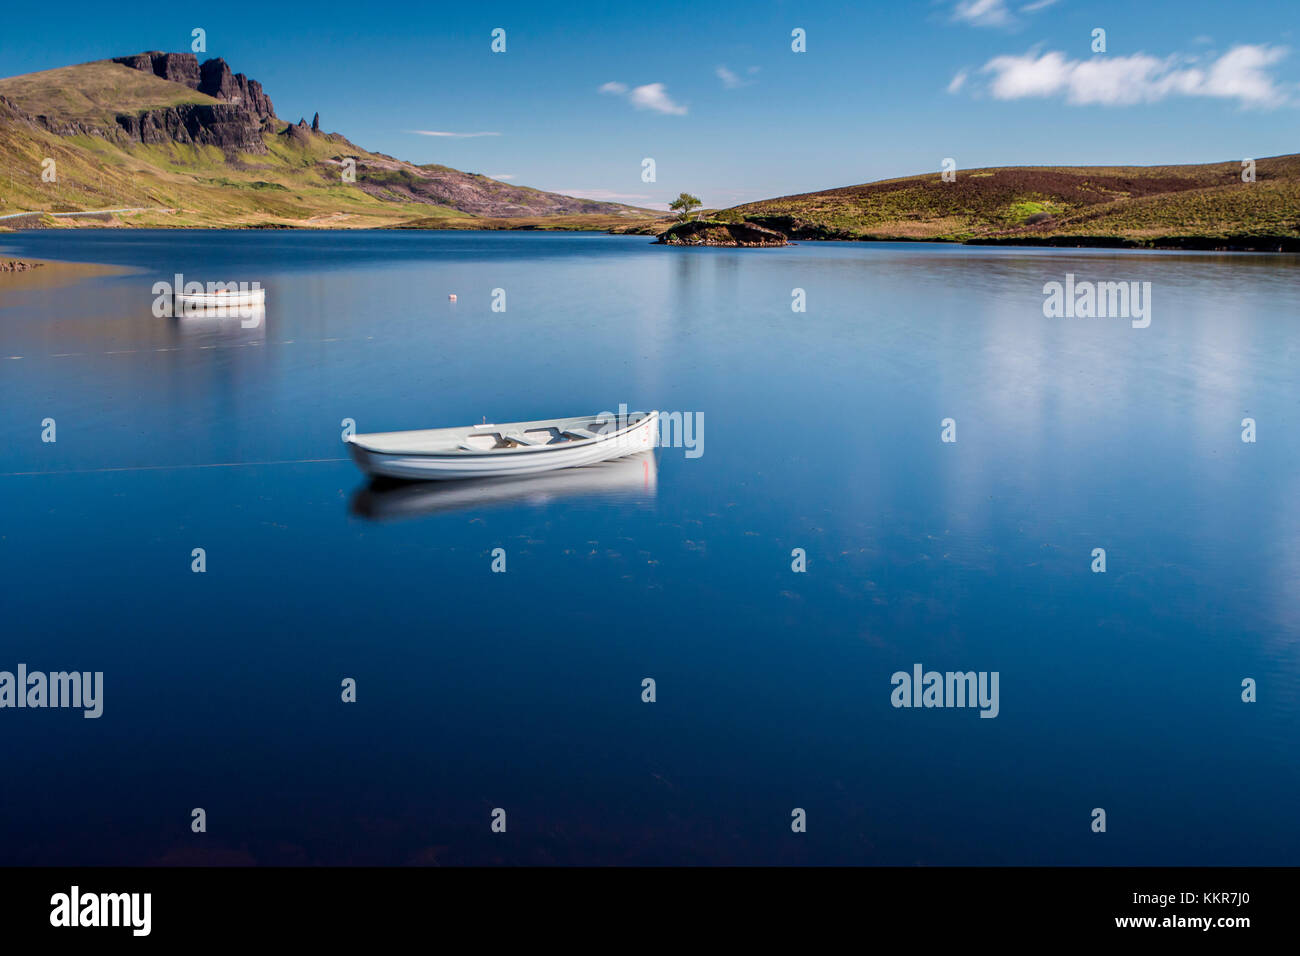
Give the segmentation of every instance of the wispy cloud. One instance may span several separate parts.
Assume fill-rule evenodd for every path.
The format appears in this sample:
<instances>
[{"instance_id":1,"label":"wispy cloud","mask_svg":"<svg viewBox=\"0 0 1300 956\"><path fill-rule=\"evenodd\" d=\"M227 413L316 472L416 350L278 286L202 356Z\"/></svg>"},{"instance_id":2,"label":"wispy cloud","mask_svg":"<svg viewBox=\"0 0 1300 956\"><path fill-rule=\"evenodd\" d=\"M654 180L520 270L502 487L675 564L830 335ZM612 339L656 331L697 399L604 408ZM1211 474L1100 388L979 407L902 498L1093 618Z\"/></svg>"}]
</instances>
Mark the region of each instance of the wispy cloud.
<instances>
[{"instance_id":1,"label":"wispy cloud","mask_svg":"<svg viewBox=\"0 0 1300 956\"><path fill-rule=\"evenodd\" d=\"M676 103L668 94L664 83L652 83L630 88L624 83L613 81L603 84L599 89L599 93L625 96L638 109L646 109L669 115L685 115L688 111L686 106Z\"/></svg>"},{"instance_id":2,"label":"wispy cloud","mask_svg":"<svg viewBox=\"0 0 1300 956\"><path fill-rule=\"evenodd\" d=\"M960 0L953 9L952 18L957 21L983 27L1011 25L1014 19L1004 0Z\"/></svg>"},{"instance_id":3,"label":"wispy cloud","mask_svg":"<svg viewBox=\"0 0 1300 956\"><path fill-rule=\"evenodd\" d=\"M687 107L672 100L667 93L665 85L661 83L652 83L634 88L628 96L637 108L648 109L662 113L676 115L686 115Z\"/></svg>"},{"instance_id":4,"label":"wispy cloud","mask_svg":"<svg viewBox=\"0 0 1300 956\"><path fill-rule=\"evenodd\" d=\"M720 65L715 70L715 74L722 82L725 89L735 89L750 85L756 81L752 79L743 78L724 65ZM752 77L759 72L759 67L751 65L746 72L748 76Z\"/></svg>"},{"instance_id":5,"label":"wispy cloud","mask_svg":"<svg viewBox=\"0 0 1300 956\"><path fill-rule=\"evenodd\" d=\"M967 70L963 69L955 74L947 87L947 93L954 94L961 90L965 84L969 75Z\"/></svg>"},{"instance_id":6,"label":"wispy cloud","mask_svg":"<svg viewBox=\"0 0 1300 956\"><path fill-rule=\"evenodd\" d=\"M978 27L1012 27L1018 24L1019 20L1008 4L1007 0L958 0L952 11L951 18L955 21ZM1017 12L1022 15L1032 14L1055 5L1059 0L1032 0L1019 6Z\"/></svg>"},{"instance_id":7,"label":"wispy cloud","mask_svg":"<svg viewBox=\"0 0 1300 956\"><path fill-rule=\"evenodd\" d=\"M1286 103L1287 95L1270 74L1269 69L1288 55L1285 47L1263 45L1237 45L1203 67L1192 56L1179 54L1162 58L1140 53L1072 61L1059 51L998 56L988 61L979 73L990 75L989 91L996 100L1061 97L1070 105L1099 105L1120 106L1161 101L1172 96L1204 97L1236 100L1241 106L1272 107Z\"/></svg>"},{"instance_id":8,"label":"wispy cloud","mask_svg":"<svg viewBox=\"0 0 1300 956\"><path fill-rule=\"evenodd\" d=\"M443 131L419 130L407 130L408 133L432 137L459 138L471 138L493 136L498 136L503 135L499 132L465 132Z\"/></svg>"}]
</instances>

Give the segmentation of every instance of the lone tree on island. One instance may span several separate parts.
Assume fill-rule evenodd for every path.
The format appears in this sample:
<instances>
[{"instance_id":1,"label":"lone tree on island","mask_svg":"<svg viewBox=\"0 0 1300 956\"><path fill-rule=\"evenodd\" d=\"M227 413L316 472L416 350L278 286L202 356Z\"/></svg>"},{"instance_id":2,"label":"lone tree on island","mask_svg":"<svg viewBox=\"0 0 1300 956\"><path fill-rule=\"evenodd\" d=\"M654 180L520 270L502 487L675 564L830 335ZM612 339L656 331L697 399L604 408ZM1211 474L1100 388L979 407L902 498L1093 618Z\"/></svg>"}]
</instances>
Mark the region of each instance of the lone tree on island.
<instances>
[{"instance_id":1,"label":"lone tree on island","mask_svg":"<svg viewBox=\"0 0 1300 956\"><path fill-rule=\"evenodd\" d=\"M693 209L702 205L701 201L698 197L682 191L677 198L670 203L670 210L678 212L678 220L684 222L691 218L690 214Z\"/></svg>"}]
</instances>

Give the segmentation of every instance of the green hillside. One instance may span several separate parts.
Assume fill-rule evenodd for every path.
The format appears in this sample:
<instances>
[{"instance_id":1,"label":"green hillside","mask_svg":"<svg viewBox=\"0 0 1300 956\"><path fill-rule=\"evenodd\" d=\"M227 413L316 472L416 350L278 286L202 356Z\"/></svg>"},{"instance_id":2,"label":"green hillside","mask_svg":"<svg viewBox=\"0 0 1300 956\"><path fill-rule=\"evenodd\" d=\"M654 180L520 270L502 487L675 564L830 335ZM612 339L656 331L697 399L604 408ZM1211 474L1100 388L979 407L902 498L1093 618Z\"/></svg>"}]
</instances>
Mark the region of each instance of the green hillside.
<instances>
[{"instance_id":1,"label":"green hillside","mask_svg":"<svg viewBox=\"0 0 1300 956\"><path fill-rule=\"evenodd\" d=\"M796 239L819 238L1115 245L1129 244L1236 245L1265 248L1294 246L1300 239L1300 154L1256 160L1256 182L1243 182L1241 161L1199 165L1147 167L1009 167L958 171L954 182L943 182L937 173L747 203L716 214L725 221L747 220L779 230Z\"/></svg>"}]
</instances>

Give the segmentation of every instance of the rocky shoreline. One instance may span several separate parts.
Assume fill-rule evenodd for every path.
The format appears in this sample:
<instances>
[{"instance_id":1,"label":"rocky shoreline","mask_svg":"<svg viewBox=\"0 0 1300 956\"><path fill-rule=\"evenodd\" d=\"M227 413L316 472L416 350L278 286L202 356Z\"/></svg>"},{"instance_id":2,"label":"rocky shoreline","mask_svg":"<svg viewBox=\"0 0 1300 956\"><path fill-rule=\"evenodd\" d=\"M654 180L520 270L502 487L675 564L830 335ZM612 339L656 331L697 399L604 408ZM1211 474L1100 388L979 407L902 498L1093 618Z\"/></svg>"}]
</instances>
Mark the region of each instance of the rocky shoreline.
<instances>
[{"instance_id":1,"label":"rocky shoreline","mask_svg":"<svg viewBox=\"0 0 1300 956\"><path fill-rule=\"evenodd\" d=\"M10 273L27 272L44 266L46 263L38 262L28 262L21 260L12 259L8 260L0 260L0 273Z\"/></svg>"}]
</instances>

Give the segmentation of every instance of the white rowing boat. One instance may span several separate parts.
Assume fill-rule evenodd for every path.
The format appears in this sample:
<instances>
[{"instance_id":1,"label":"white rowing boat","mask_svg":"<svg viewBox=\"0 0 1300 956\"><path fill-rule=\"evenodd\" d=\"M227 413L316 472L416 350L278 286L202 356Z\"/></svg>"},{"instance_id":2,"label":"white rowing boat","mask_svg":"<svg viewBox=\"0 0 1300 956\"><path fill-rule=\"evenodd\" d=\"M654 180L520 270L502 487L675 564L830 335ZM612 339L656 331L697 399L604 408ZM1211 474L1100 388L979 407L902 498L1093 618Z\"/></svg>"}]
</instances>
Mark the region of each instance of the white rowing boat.
<instances>
[{"instance_id":1,"label":"white rowing boat","mask_svg":"<svg viewBox=\"0 0 1300 956\"><path fill-rule=\"evenodd\" d=\"M265 289L254 288L242 290L219 290L208 292L189 293L179 292L174 295L177 306L186 311L257 307L265 304Z\"/></svg>"},{"instance_id":2,"label":"white rowing boat","mask_svg":"<svg viewBox=\"0 0 1300 956\"><path fill-rule=\"evenodd\" d=\"M346 440L354 461L369 476L414 480L442 480L520 476L602 462L649 450L658 443L658 411L634 413L626 417L592 416L502 424L353 435Z\"/></svg>"}]
</instances>

